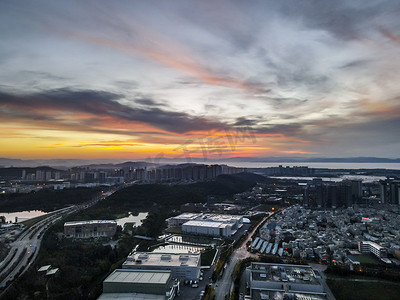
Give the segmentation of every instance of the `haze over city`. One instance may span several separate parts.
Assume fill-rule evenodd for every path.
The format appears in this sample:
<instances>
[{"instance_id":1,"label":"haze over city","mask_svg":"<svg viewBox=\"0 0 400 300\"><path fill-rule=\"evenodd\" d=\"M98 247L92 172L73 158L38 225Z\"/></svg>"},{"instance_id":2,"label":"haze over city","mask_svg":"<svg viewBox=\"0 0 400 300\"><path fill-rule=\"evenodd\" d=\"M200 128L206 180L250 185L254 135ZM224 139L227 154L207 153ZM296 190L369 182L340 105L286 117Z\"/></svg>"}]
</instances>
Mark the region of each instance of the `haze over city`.
<instances>
[{"instance_id":1,"label":"haze over city","mask_svg":"<svg viewBox=\"0 0 400 300\"><path fill-rule=\"evenodd\" d=\"M193 157L203 157L206 150L209 158L268 156L350 157L369 156L396 158L399 152L398 129L400 125L399 87L400 53L400 3L396 1L261 1L244 2L240 1L17 1L1 1L0 6L0 136L1 140L0 157L29 159L50 158L86 158L139 159L160 155L171 158L183 155L184 149Z\"/></svg>"}]
</instances>

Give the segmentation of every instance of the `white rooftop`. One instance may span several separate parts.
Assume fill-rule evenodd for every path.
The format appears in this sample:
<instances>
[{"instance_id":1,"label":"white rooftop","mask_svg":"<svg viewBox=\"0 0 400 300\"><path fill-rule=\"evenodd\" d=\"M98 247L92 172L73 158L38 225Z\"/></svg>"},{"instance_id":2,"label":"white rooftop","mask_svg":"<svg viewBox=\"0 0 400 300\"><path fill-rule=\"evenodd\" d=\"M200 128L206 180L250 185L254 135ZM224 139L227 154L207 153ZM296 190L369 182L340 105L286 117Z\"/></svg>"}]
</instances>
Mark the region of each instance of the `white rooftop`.
<instances>
[{"instance_id":1,"label":"white rooftop","mask_svg":"<svg viewBox=\"0 0 400 300\"><path fill-rule=\"evenodd\" d=\"M179 218L186 219L193 219L198 217L202 215L202 213L183 213L175 217L172 218L177 218L181 219Z\"/></svg>"},{"instance_id":2,"label":"white rooftop","mask_svg":"<svg viewBox=\"0 0 400 300\"><path fill-rule=\"evenodd\" d=\"M183 225L191 226L204 227L222 228L224 228L230 225L221 222L207 221L197 220L193 220L185 223Z\"/></svg>"},{"instance_id":3,"label":"white rooftop","mask_svg":"<svg viewBox=\"0 0 400 300\"><path fill-rule=\"evenodd\" d=\"M104 282L135 283L142 284L149 283L166 284L171 275L171 271L159 271L141 270L137 270L117 269L104 280Z\"/></svg>"},{"instance_id":4,"label":"white rooftop","mask_svg":"<svg viewBox=\"0 0 400 300\"><path fill-rule=\"evenodd\" d=\"M88 221L76 221L68 222L64 223L64 226L75 226L80 225L97 224L116 224L118 223L114 220L90 220Z\"/></svg>"},{"instance_id":5,"label":"white rooftop","mask_svg":"<svg viewBox=\"0 0 400 300\"><path fill-rule=\"evenodd\" d=\"M43 267L39 268L38 272L42 272L46 271L47 272L51 267L51 265L44 265L46 266L41 266Z\"/></svg>"},{"instance_id":6,"label":"white rooftop","mask_svg":"<svg viewBox=\"0 0 400 300\"><path fill-rule=\"evenodd\" d=\"M163 295L148 294L136 293L104 293L96 300L108 300L112 299L125 300L133 300L131 299L140 300L165 300L166 297Z\"/></svg>"},{"instance_id":7,"label":"white rooftop","mask_svg":"<svg viewBox=\"0 0 400 300\"><path fill-rule=\"evenodd\" d=\"M219 222L233 222L240 221L243 217L239 215L219 214L199 213L183 213L177 216L169 218L172 219L177 219L198 220L205 220Z\"/></svg>"},{"instance_id":8,"label":"white rooftop","mask_svg":"<svg viewBox=\"0 0 400 300\"><path fill-rule=\"evenodd\" d=\"M142 266L182 266L182 265L195 267L199 266L200 254L178 254L164 253L142 252L136 252L126 258L128 259L123 263L123 267L129 268L129 266L141 265Z\"/></svg>"},{"instance_id":9,"label":"white rooftop","mask_svg":"<svg viewBox=\"0 0 400 300\"><path fill-rule=\"evenodd\" d=\"M53 269L49 269L46 273L46 276L50 276L55 274L57 273L59 269L57 268L51 268Z\"/></svg>"}]
</instances>

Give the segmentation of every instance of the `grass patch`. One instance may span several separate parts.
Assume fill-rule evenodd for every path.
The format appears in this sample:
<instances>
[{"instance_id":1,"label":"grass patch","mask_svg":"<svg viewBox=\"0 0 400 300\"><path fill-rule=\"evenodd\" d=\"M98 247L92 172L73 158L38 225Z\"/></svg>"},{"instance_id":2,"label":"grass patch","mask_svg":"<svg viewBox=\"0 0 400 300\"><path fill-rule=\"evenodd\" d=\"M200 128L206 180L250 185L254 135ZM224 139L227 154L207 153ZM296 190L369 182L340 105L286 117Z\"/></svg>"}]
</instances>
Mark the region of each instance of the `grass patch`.
<instances>
[{"instance_id":1,"label":"grass patch","mask_svg":"<svg viewBox=\"0 0 400 300\"><path fill-rule=\"evenodd\" d=\"M135 226L136 226L135 222L127 222L126 224L125 222L124 228L123 228L126 233L130 231L133 231L134 227Z\"/></svg>"},{"instance_id":2,"label":"grass patch","mask_svg":"<svg viewBox=\"0 0 400 300\"><path fill-rule=\"evenodd\" d=\"M380 261L375 257L371 255L353 255L355 259L359 261L361 264L365 264L376 265L380 264Z\"/></svg>"},{"instance_id":3,"label":"grass patch","mask_svg":"<svg viewBox=\"0 0 400 300\"><path fill-rule=\"evenodd\" d=\"M165 232L168 233L177 234L181 234L182 232L182 228L180 227L173 227L165 229Z\"/></svg>"},{"instance_id":4,"label":"grass patch","mask_svg":"<svg viewBox=\"0 0 400 300\"><path fill-rule=\"evenodd\" d=\"M334 295L337 300L356 300L360 299L367 300L395 300L399 299L400 289L400 285L395 283L377 282L361 282L346 280L339 280L327 279L326 281Z\"/></svg>"},{"instance_id":5,"label":"grass patch","mask_svg":"<svg viewBox=\"0 0 400 300\"><path fill-rule=\"evenodd\" d=\"M210 250L206 250L201 253L201 265L204 266L210 266L212 262L216 252L216 249L208 249Z\"/></svg>"}]
</instances>

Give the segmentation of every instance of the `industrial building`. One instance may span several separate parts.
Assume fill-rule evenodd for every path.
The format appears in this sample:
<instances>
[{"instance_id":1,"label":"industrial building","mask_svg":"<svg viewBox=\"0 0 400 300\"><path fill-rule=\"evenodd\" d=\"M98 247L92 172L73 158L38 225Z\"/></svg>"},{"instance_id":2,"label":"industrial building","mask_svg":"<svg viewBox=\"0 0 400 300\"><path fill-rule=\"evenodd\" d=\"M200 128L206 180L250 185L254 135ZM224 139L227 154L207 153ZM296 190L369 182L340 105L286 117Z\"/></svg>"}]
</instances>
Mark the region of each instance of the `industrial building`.
<instances>
[{"instance_id":1,"label":"industrial building","mask_svg":"<svg viewBox=\"0 0 400 300\"><path fill-rule=\"evenodd\" d=\"M171 271L165 270L135 270L117 269L106 278L103 283L103 294L98 299L102 300L107 299L138 299L161 300L168 300L173 299L176 293L179 288L179 284L172 279Z\"/></svg>"},{"instance_id":2,"label":"industrial building","mask_svg":"<svg viewBox=\"0 0 400 300\"><path fill-rule=\"evenodd\" d=\"M387 258L388 250L387 248L381 246L376 243L369 241L361 241L363 242L359 242L358 246L361 253L368 254L372 253L373 254L380 259Z\"/></svg>"},{"instance_id":3,"label":"industrial building","mask_svg":"<svg viewBox=\"0 0 400 300\"><path fill-rule=\"evenodd\" d=\"M310 266L306 265L272 264L273 263L252 263L246 270L246 282L250 289L250 294L253 299L310 299L321 300L326 299L326 293L319 279L317 279L314 272Z\"/></svg>"},{"instance_id":4,"label":"industrial building","mask_svg":"<svg viewBox=\"0 0 400 300\"><path fill-rule=\"evenodd\" d=\"M167 219L168 225L168 227L177 227L181 226L185 223L189 221L194 220L200 219L203 214L204 213L184 213L177 216L173 217Z\"/></svg>"},{"instance_id":5,"label":"industrial building","mask_svg":"<svg viewBox=\"0 0 400 300\"><path fill-rule=\"evenodd\" d=\"M126 261L122 265L122 269L145 270L169 270L172 274L172 278L180 280L198 280L200 276L200 254L180 254L164 253L142 252L135 252L128 256Z\"/></svg>"},{"instance_id":6,"label":"industrial building","mask_svg":"<svg viewBox=\"0 0 400 300\"><path fill-rule=\"evenodd\" d=\"M187 222L182 225L182 232L184 233L198 235L203 235L217 237L230 237L232 234L232 229L230 224L223 223L219 222L209 222L193 220Z\"/></svg>"},{"instance_id":7,"label":"industrial building","mask_svg":"<svg viewBox=\"0 0 400 300\"><path fill-rule=\"evenodd\" d=\"M185 213L174 217L167 219L169 227L182 227L182 232L190 234L205 235L217 237L229 237L236 233L237 229L241 227L243 222L243 217L236 215L209 214L203 213Z\"/></svg>"},{"instance_id":8,"label":"industrial building","mask_svg":"<svg viewBox=\"0 0 400 300\"><path fill-rule=\"evenodd\" d=\"M101 237L112 237L116 232L117 226L117 222L113 220L92 220L90 221L82 221L66 222L64 225L64 233L66 237L82 238Z\"/></svg>"}]
</instances>

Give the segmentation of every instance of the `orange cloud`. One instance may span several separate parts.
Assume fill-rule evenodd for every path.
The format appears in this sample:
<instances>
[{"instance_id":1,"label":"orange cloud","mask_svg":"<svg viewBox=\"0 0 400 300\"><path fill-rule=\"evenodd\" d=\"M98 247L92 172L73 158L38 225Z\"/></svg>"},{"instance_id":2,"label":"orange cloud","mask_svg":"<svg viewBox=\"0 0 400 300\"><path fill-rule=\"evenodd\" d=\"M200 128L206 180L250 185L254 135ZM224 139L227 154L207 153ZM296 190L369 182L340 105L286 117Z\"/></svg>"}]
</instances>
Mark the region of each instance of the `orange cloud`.
<instances>
[{"instance_id":1,"label":"orange cloud","mask_svg":"<svg viewBox=\"0 0 400 300\"><path fill-rule=\"evenodd\" d=\"M400 116L400 106L393 106L386 104L388 103L380 102L374 102L368 99L362 99L359 103L364 109L366 114L370 116L377 117L384 119L389 119L391 118Z\"/></svg>"},{"instance_id":2,"label":"orange cloud","mask_svg":"<svg viewBox=\"0 0 400 300\"><path fill-rule=\"evenodd\" d=\"M382 28L381 27L380 31L384 36L395 42L400 44L400 38L394 35L387 30Z\"/></svg>"},{"instance_id":3,"label":"orange cloud","mask_svg":"<svg viewBox=\"0 0 400 300\"><path fill-rule=\"evenodd\" d=\"M97 44L117 49L129 54L139 55L168 67L172 69L180 71L190 75L195 78L207 84L227 87L241 89L247 92L254 93L258 93L263 91L262 87L215 73L201 65L200 63L180 47L163 44L167 49L170 47L170 51L161 51L153 47L151 49L132 44L117 43L107 39L97 37L93 37L80 34L70 34L69 37L77 38Z\"/></svg>"}]
</instances>

